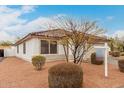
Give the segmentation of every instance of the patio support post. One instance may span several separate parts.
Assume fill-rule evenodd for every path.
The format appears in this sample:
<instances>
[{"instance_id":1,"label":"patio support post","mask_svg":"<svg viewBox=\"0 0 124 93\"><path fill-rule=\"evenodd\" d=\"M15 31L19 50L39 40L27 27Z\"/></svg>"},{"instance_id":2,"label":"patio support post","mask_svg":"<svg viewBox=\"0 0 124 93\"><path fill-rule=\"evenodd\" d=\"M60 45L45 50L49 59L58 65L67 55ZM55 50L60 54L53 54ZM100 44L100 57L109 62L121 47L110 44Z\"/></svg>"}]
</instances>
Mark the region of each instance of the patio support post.
<instances>
[{"instance_id":1,"label":"patio support post","mask_svg":"<svg viewBox=\"0 0 124 93\"><path fill-rule=\"evenodd\" d=\"M108 51L107 46L108 48L107 43L105 43L105 58L104 56L105 60L104 58L105 66L105 77L108 77L108 61L107 63L108 59L107 61Z\"/></svg>"}]
</instances>

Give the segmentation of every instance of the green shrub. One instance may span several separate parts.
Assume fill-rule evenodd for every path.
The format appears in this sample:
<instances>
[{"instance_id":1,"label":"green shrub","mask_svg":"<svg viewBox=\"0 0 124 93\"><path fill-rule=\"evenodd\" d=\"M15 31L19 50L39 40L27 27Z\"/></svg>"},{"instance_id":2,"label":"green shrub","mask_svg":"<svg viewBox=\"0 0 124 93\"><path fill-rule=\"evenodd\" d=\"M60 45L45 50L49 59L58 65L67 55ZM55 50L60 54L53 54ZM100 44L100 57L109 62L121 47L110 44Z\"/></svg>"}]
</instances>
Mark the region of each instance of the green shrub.
<instances>
[{"instance_id":1,"label":"green shrub","mask_svg":"<svg viewBox=\"0 0 124 93\"><path fill-rule=\"evenodd\" d=\"M120 52L116 51L113 51L112 54L113 57L119 57L120 56Z\"/></svg>"},{"instance_id":2,"label":"green shrub","mask_svg":"<svg viewBox=\"0 0 124 93\"><path fill-rule=\"evenodd\" d=\"M48 79L50 89L51 88L78 88L82 87L83 79L83 72L81 67L75 64L71 63L61 63L63 64L58 64L50 68L48 72L49 72Z\"/></svg>"},{"instance_id":3,"label":"green shrub","mask_svg":"<svg viewBox=\"0 0 124 93\"><path fill-rule=\"evenodd\" d=\"M43 56L37 55L39 56L34 56L32 59L32 63L34 67L35 65L36 70L41 70L42 66L45 64L46 58Z\"/></svg>"},{"instance_id":4,"label":"green shrub","mask_svg":"<svg viewBox=\"0 0 124 93\"><path fill-rule=\"evenodd\" d=\"M103 58L98 58L96 57L96 53L92 53L91 56L91 63L93 64L100 65L104 63L104 62Z\"/></svg>"},{"instance_id":5,"label":"green shrub","mask_svg":"<svg viewBox=\"0 0 124 93\"><path fill-rule=\"evenodd\" d=\"M118 61L118 64L120 72L124 72L124 59L122 59Z\"/></svg>"}]
</instances>

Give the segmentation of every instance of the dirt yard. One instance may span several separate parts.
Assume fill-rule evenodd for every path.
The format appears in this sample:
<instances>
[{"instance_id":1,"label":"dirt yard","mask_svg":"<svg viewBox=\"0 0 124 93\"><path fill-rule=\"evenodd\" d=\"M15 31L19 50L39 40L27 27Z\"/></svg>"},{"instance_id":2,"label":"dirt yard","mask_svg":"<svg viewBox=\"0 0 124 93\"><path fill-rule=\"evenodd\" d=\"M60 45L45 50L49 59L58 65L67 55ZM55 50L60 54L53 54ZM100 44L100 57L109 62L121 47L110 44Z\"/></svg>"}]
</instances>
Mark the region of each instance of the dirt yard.
<instances>
[{"instance_id":1,"label":"dirt yard","mask_svg":"<svg viewBox=\"0 0 124 93\"><path fill-rule=\"evenodd\" d=\"M19 87L17 88L44 88L48 87L48 69L52 66L56 64L62 63L64 61L53 62L45 63L47 64L43 67L42 71L36 71L32 65L32 64L23 60L13 57L9 58L5 58L1 63L0 61L0 87L4 87L8 88L10 87L15 88ZM114 65L109 65L109 77L107 78L104 77L104 65L99 66L97 65L93 65L89 63L84 63L82 69L83 67L84 75L84 84L83 82L84 87L123 87L124 85L124 73L119 72L118 68Z\"/></svg>"}]
</instances>

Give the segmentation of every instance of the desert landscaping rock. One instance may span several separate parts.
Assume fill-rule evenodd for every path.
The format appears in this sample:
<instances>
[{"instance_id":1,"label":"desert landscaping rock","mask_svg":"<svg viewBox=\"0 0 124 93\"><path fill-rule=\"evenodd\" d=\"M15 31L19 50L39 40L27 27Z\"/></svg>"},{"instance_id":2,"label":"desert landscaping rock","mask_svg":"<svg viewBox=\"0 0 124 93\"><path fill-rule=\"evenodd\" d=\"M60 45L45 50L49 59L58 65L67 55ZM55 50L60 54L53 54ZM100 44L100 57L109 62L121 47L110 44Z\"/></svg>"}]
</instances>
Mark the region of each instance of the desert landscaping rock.
<instances>
[{"instance_id":1,"label":"desert landscaping rock","mask_svg":"<svg viewBox=\"0 0 124 93\"><path fill-rule=\"evenodd\" d=\"M11 57L9 58L5 58L2 63L1 61L0 68L0 87L4 88L47 88L48 86L48 69L52 66L56 64L63 63L64 61L49 62L45 64L45 65L41 71L36 71L32 65L32 64L28 62L15 57ZM104 77L104 65L93 65L89 63L83 63L82 66L84 74L84 83L83 87L87 87L85 88L92 87L119 87L124 86L124 73L122 73L114 66L116 65L109 64L109 77L107 78Z\"/></svg>"}]
</instances>

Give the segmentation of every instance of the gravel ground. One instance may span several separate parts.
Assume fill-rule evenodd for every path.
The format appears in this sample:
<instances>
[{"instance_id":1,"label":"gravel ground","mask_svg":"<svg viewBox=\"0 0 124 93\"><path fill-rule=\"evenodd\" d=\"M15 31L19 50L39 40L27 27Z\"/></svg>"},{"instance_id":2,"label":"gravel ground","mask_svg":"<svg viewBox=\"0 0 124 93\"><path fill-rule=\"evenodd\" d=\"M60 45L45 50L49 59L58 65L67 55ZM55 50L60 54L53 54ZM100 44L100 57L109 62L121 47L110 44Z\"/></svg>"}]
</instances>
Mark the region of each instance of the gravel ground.
<instances>
[{"instance_id":1,"label":"gravel ground","mask_svg":"<svg viewBox=\"0 0 124 93\"><path fill-rule=\"evenodd\" d=\"M0 57L0 62L2 62L3 58L4 57Z\"/></svg>"},{"instance_id":2,"label":"gravel ground","mask_svg":"<svg viewBox=\"0 0 124 93\"><path fill-rule=\"evenodd\" d=\"M48 69L52 66L56 64L58 64L63 62L65 61L50 62L45 64L45 65L41 71L36 71L32 65L32 64L26 61L13 57L9 58L5 58L0 64L0 87L11 88L44 88L48 87ZM109 77L107 78L104 77L104 65L93 65L89 63L83 63L82 66L84 74L83 86L87 88L98 87L119 87L124 86L124 73L119 72L119 70L114 66L116 65L109 64Z\"/></svg>"}]
</instances>

